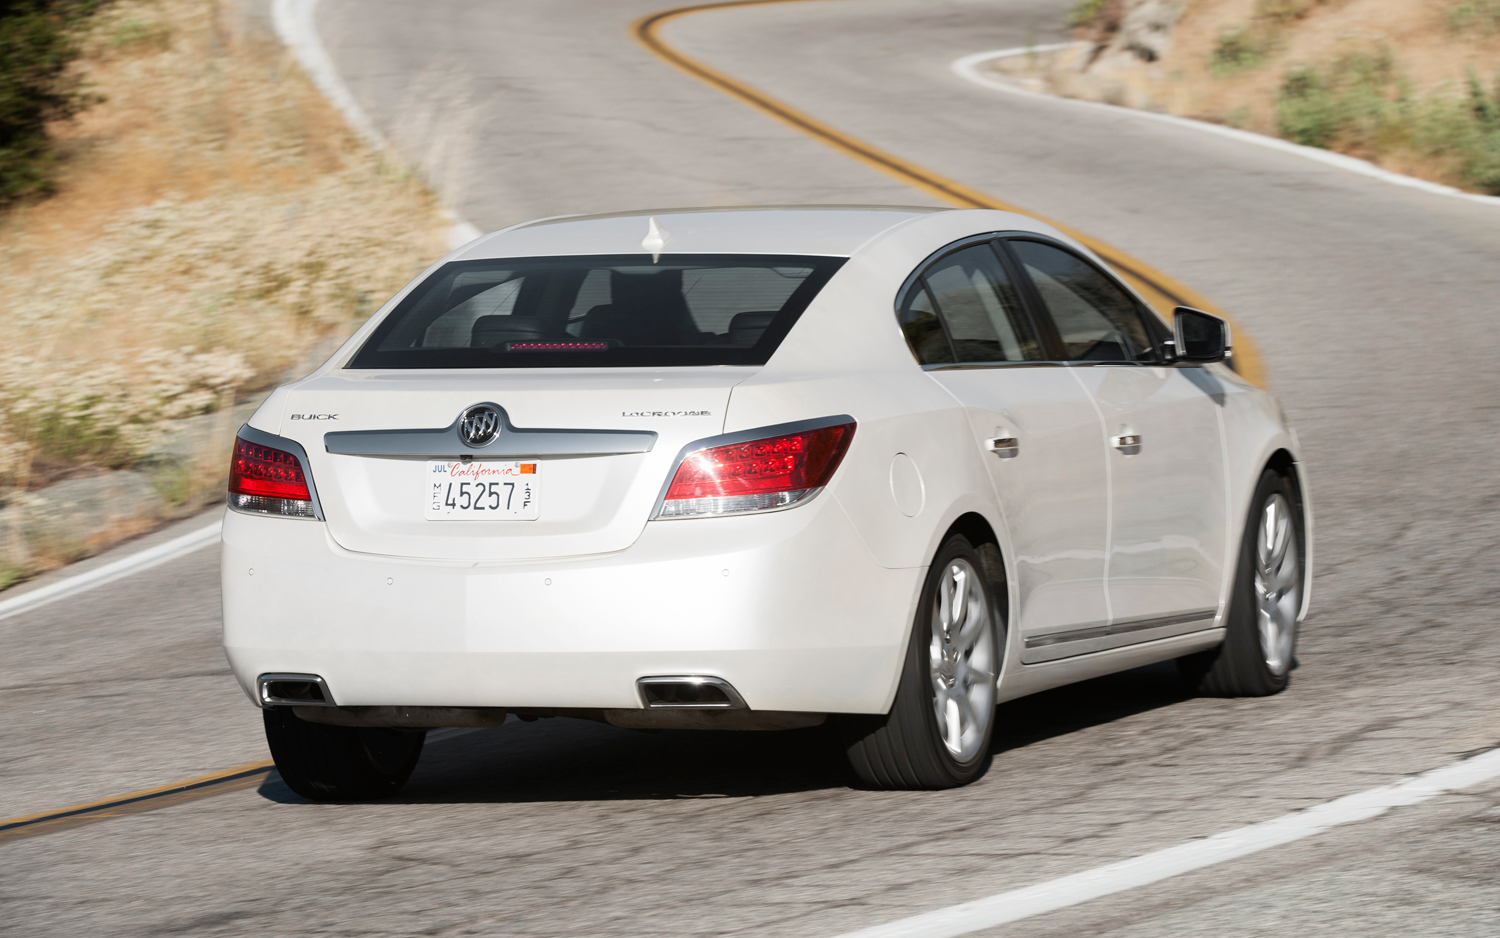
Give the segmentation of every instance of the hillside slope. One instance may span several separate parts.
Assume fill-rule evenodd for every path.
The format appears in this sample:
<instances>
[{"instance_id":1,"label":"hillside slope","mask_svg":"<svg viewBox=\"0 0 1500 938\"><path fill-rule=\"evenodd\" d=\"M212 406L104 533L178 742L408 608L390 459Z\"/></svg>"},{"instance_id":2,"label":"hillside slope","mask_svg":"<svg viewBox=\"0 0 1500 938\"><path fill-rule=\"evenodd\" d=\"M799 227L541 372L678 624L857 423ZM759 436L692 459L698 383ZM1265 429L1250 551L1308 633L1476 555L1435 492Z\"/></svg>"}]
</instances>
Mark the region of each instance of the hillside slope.
<instances>
[{"instance_id":1,"label":"hillside slope","mask_svg":"<svg viewBox=\"0 0 1500 938\"><path fill-rule=\"evenodd\" d=\"M274 40L249 28L233 6L214 0L119 0L92 20L80 76L103 101L52 131L62 157L54 196L0 216L0 430L0 490L8 519L0 533L0 582L87 552L112 537L155 522L121 504L113 535L101 529L64 544L39 544L30 532L38 522L20 510L39 501L35 491L57 481L136 467L189 417L221 411L274 385L314 347L346 337L375 308L445 250L448 222L428 189L393 159L371 154ZM167 501L185 511L221 495L233 423L221 420L222 433L203 443L201 457L154 475Z\"/></svg>"},{"instance_id":2,"label":"hillside slope","mask_svg":"<svg viewBox=\"0 0 1500 938\"><path fill-rule=\"evenodd\" d=\"M1062 94L1203 119L1363 157L1390 169L1481 192L1500 194L1500 0L1082 0L1073 12L1080 38L1088 42L1064 53L996 63L1000 72Z\"/></svg>"}]
</instances>

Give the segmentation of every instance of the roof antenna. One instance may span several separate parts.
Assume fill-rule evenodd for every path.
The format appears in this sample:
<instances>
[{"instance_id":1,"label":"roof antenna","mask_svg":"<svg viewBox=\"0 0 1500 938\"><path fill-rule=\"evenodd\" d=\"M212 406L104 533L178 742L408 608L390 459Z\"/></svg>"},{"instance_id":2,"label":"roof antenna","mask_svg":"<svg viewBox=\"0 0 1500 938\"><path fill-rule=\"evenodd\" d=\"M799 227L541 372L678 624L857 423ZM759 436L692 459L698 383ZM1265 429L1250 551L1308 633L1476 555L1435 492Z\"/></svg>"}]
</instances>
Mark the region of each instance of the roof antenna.
<instances>
[{"instance_id":1,"label":"roof antenna","mask_svg":"<svg viewBox=\"0 0 1500 938\"><path fill-rule=\"evenodd\" d=\"M642 248L652 253L653 264L657 263L663 249L671 238L670 233L659 226L655 217L649 217L648 222L648 231L641 244Z\"/></svg>"}]
</instances>

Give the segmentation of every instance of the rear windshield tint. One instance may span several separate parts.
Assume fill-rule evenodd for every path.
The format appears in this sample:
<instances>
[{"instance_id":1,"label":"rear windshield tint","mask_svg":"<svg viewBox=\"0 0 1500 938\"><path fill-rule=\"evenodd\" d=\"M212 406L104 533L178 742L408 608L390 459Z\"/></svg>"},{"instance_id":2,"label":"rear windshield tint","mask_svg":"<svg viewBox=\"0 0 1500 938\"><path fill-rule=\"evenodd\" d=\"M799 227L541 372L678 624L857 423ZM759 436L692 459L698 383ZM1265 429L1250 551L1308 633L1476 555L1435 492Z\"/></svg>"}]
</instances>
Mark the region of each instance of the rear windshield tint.
<instances>
[{"instance_id":1,"label":"rear windshield tint","mask_svg":"<svg viewBox=\"0 0 1500 938\"><path fill-rule=\"evenodd\" d=\"M765 363L816 294L846 259L827 257L756 255L664 255L654 264L650 255L592 255L451 262L424 281L386 317L353 359L351 368L455 368L752 365Z\"/></svg>"}]
</instances>

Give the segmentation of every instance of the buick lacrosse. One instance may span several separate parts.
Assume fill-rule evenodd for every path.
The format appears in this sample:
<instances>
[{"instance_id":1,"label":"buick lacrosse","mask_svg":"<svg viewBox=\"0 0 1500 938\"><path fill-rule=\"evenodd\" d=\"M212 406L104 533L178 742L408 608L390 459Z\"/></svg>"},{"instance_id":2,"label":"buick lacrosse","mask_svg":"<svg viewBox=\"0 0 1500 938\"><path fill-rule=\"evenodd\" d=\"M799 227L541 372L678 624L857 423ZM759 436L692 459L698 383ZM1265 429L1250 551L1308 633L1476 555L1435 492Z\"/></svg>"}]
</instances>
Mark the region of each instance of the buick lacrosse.
<instances>
[{"instance_id":1,"label":"buick lacrosse","mask_svg":"<svg viewBox=\"0 0 1500 938\"><path fill-rule=\"evenodd\" d=\"M1265 696L1286 687L1308 594L1312 522L1297 441L1274 398L1235 374L1227 323L1183 306L1167 324L1087 249L1035 219L989 210L845 208L694 210L541 220L492 233L449 255L404 288L315 373L274 393L239 432L233 456L222 552L225 651L240 685L262 711L270 749L286 784L310 799L347 800L389 796L406 783L430 727L498 725L508 717L577 716L628 728L791 729L834 721L857 779L877 788L943 788L971 782L988 767L997 703L1056 686L1172 658L1199 693Z\"/></svg>"}]
</instances>

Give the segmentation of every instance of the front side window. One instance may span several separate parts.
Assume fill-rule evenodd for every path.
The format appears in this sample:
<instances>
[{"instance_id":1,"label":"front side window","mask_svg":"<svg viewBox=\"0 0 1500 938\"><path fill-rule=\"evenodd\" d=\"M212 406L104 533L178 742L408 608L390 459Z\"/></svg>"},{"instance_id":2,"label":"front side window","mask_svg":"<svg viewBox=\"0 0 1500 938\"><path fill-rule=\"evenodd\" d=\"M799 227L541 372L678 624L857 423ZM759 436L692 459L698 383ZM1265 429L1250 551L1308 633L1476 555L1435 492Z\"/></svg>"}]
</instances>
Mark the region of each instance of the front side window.
<instances>
[{"instance_id":1,"label":"front side window","mask_svg":"<svg viewBox=\"0 0 1500 938\"><path fill-rule=\"evenodd\" d=\"M923 364L958 362L986 363L1042 360L1043 355L1027 321L1012 280L988 243L973 245L943 257L925 270L908 294L899 320L916 357Z\"/></svg>"},{"instance_id":2,"label":"front side window","mask_svg":"<svg viewBox=\"0 0 1500 938\"><path fill-rule=\"evenodd\" d=\"M581 256L451 262L424 281L383 320L349 365L353 368L432 368L587 367L764 364L808 305L845 259L829 257L750 255L664 255L654 264L649 255Z\"/></svg>"},{"instance_id":3,"label":"front side window","mask_svg":"<svg viewBox=\"0 0 1500 938\"><path fill-rule=\"evenodd\" d=\"M1153 359L1153 346L1134 299L1097 269L1072 253L1051 245L1033 241L1017 240L1008 242L1035 286L1062 340L1068 361L1147 361Z\"/></svg>"}]
</instances>

